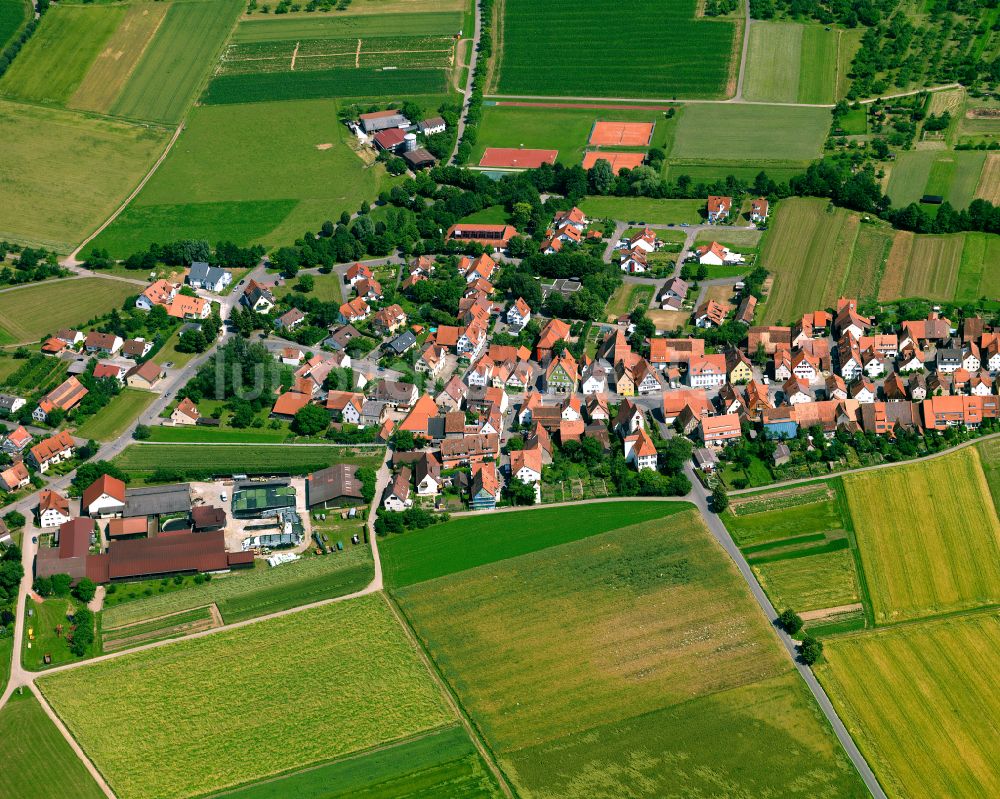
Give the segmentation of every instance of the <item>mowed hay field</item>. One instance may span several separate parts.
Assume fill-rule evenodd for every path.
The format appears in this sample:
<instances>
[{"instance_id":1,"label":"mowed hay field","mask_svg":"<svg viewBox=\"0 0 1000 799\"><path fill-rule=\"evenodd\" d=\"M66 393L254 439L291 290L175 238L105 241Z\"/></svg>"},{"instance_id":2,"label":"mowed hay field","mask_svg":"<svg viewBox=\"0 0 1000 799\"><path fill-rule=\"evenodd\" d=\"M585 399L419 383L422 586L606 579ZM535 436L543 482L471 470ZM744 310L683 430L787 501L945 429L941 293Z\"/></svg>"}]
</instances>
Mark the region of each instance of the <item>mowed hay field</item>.
<instances>
[{"instance_id":1,"label":"mowed hay field","mask_svg":"<svg viewBox=\"0 0 1000 799\"><path fill-rule=\"evenodd\" d=\"M307 229L317 229L324 219L337 217L341 211L355 212L362 202L373 202L387 179L382 165L368 167L349 145L350 133L338 120L335 100L196 107L189 116L186 127L163 164L124 213L95 240L94 246L107 248L114 257L124 257L154 241L194 238L210 240L230 239L243 246L259 239L269 244L291 243Z\"/></svg>"},{"instance_id":2,"label":"mowed hay field","mask_svg":"<svg viewBox=\"0 0 1000 799\"><path fill-rule=\"evenodd\" d=\"M986 154L986 159L975 193L975 198L985 199L995 205L1000 204L1000 153L990 153Z\"/></svg>"},{"instance_id":3,"label":"mowed hay field","mask_svg":"<svg viewBox=\"0 0 1000 799\"><path fill-rule=\"evenodd\" d=\"M102 799L104 794L88 773L85 767L44 711L34 695L26 690L23 694L13 694L0 711L0 760L4 764L0 771L0 796L22 799L50 799L57 796L61 799Z\"/></svg>"},{"instance_id":4,"label":"mowed hay field","mask_svg":"<svg viewBox=\"0 0 1000 799\"><path fill-rule=\"evenodd\" d=\"M34 102L62 105L72 96L92 63L125 16L125 7L106 5L80 6L57 6L43 16L36 33L29 40L0 81L0 94L10 98Z\"/></svg>"},{"instance_id":5,"label":"mowed hay field","mask_svg":"<svg viewBox=\"0 0 1000 799\"><path fill-rule=\"evenodd\" d=\"M748 105L744 104L701 104L687 106L680 116L673 148L670 154L671 159L724 161L761 163L760 169L767 171L767 161L785 164L789 162L804 163L820 156L830 122L828 109ZM718 174L728 174L720 169Z\"/></svg>"},{"instance_id":6,"label":"mowed hay field","mask_svg":"<svg viewBox=\"0 0 1000 799\"><path fill-rule=\"evenodd\" d=\"M790 324L806 311L833 306L850 271L854 244L861 226L858 214L835 208L826 199L794 198L782 202L774 215L761 252L760 262L775 278L764 308L764 323L771 324L780 320Z\"/></svg>"},{"instance_id":7,"label":"mowed hay field","mask_svg":"<svg viewBox=\"0 0 1000 799\"><path fill-rule=\"evenodd\" d=\"M165 146L168 136L166 130L93 117L52 108L0 101L0 192L3 198L3 211L0 215L0 238L68 252L109 216L135 186Z\"/></svg>"},{"instance_id":8,"label":"mowed hay field","mask_svg":"<svg viewBox=\"0 0 1000 799\"><path fill-rule=\"evenodd\" d=\"M996 756L1000 695L996 692L997 671L994 659L1000 645L1000 619L991 612L826 640L823 660L815 670L851 734L875 772L887 794L894 799L937 799L941 797L984 797L1000 795L1000 763Z\"/></svg>"},{"instance_id":9,"label":"mowed hay field","mask_svg":"<svg viewBox=\"0 0 1000 799\"><path fill-rule=\"evenodd\" d=\"M1000 297L1000 236L982 233L966 233L954 297L957 303L973 302L984 296L993 299Z\"/></svg>"},{"instance_id":10,"label":"mowed hay field","mask_svg":"<svg viewBox=\"0 0 1000 799\"><path fill-rule=\"evenodd\" d=\"M201 795L368 748L447 724L454 719L432 678L383 597L374 595L309 610L57 674L39 681L41 689L121 799L163 799ZM129 746L121 745L124 730L128 730Z\"/></svg>"},{"instance_id":11,"label":"mowed hay field","mask_svg":"<svg viewBox=\"0 0 1000 799\"><path fill-rule=\"evenodd\" d=\"M896 235L889 254L883 279L879 289L878 299L887 301L903 298L917 297L949 301L955 296L962 257L964 234L936 235L920 235L901 230Z\"/></svg>"},{"instance_id":12,"label":"mowed hay field","mask_svg":"<svg viewBox=\"0 0 1000 799\"><path fill-rule=\"evenodd\" d=\"M179 122L209 72L244 5L240 0L176 0L170 6L156 33L136 65L127 82L110 108L110 113L123 117L171 123Z\"/></svg>"},{"instance_id":13,"label":"mowed hay field","mask_svg":"<svg viewBox=\"0 0 1000 799\"><path fill-rule=\"evenodd\" d=\"M776 23L756 21L751 27L744 95L749 100L778 102L833 103L838 97L839 64L841 60L842 32L837 30L826 30L821 26L782 22Z\"/></svg>"},{"instance_id":14,"label":"mowed hay field","mask_svg":"<svg viewBox=\"0 0 1000 799\"><path fill-rule=\"evenodd\" d=\"M494 78L496 93L502 94L669 98L680 97L722 97L732 93L730 86L736 25L731 21L694 19L696 0L637 0L626 9L609 3L585 6L566 0L539 3L532 0L504 0L502 25L494 35L500 50L498 73ZM670 44L662 47L629 47L627 35L618 46L607 38L610 31L624 31L630 20L641 20L644 39Z\"/></svg>"},{"instance_id":15,"label":"mowed hay field","mask_svg":"<svg viewBox=\"0 0 1000 799\"><path fill-rule=\"evenodd\" d=\"M752 569L775 607L781 609L790 607L798 612L837 607L857 603L860 599L853 558L849 550L842 550L791 558L753 565Z\"/></svg>"},{"instance_id":16,"label":"mowed hay field","mask_svg":"<svg viewBox=\"0 0 1000 799\"><path fill-rule=\"evenodd\" d=\"M811 709L807 694L732 563L710 537L696 511L687 510L664 521L650 521L400 589L395 593L407 616L521 794L563 797L697 795L861 795L861 786L841 758L835 741ZM810 787L800 784L800 766L776 754L789 748L799 752L811 771Z\"/></svg>"},{"instance_id":17,"label":"mowed hay field","mask_svg":"<svg viewBox=\"0 0 1000 799\"><path fill-rule=\"evenodd\" d=\"M42 283L0 293L0 329L7 332L15 342L37 341L47 333L53 333L61 328L78 326L90 319L120 307L126 298L138 294L141 287L123 281L99 278L81 278Z\"/></svg>"},{"instance_id":18,"label":"mowed hay field","mask_svg":"<svg viewBox=\"0 0 1000 799\"><path fill-rule=\"evenodd\" d=\"M918 464L846 476L844 484L870 593L876 622L884 624L981 606L1000 602L1000 524L975 448L968 449Z\"/></svg>"}]
</instances>

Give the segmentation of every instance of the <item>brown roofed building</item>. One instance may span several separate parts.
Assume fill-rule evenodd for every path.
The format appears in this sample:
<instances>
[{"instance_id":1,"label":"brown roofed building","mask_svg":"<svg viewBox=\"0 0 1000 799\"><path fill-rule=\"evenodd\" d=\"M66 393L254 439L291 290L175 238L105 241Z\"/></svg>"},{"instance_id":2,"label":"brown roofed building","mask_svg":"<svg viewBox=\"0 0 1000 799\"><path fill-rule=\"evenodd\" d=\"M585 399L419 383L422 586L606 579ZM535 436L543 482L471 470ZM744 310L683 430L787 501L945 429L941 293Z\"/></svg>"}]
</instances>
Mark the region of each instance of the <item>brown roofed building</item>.
<instances>
[{"instance_id":1,"label":"brown roofed building","mask_svg":"<svg viewBox=\"0 0 1000 799\"><path fill-rule=\"evenodd\" d=\"M307 503L309 507L333 507L362 504L364 500L362 479L358 478L356 467L350 464L338 464L309 474L306 483Z\"/></svg>"}]
</instances>

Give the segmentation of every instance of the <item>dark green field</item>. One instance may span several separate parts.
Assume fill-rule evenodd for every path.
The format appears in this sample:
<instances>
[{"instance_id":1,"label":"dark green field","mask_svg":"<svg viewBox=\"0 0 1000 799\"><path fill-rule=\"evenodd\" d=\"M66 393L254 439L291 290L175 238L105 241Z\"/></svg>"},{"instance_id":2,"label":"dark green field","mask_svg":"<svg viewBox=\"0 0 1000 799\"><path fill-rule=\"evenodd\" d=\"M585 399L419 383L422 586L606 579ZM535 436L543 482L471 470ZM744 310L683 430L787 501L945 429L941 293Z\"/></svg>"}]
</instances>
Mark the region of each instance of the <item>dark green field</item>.
<instances>
[{"instance_id":1,"label":"dark green field","mask_svg":"<svg viewBox=\"0 0 1000 799\"><path fill-rule=\"evenodd\" d=\"M628 4L604 3L584 5L566 0L552 0L543 4L532 0L505 0L502 39L503 44L497 86L498 93L511 94L633 98L718 97L726 95L735 27L732 21L694 19L696 0L634 0ZM634 25L644 44L634 42L627 28Z\"/></svg>"},{"instance_id":2,"label":"dark green field","mask_svg":"<svg viewBox=\"0 0 1000 799\"><path fill-rule=\"evenodd\" d=\"M1 50L28 19L28 4L23 0L0 0L0 48Z\"/></svg>"},{"instance_id":3,"label":"dark green field","mask_svg":"<svg viewBox=\"0 0 1000 799\"><path fill-rule=\"evenodd\" d=\"M399 94L408 95L444 93L447 89L445 71L432 69L403 69L384 71L342 68L317 71L223 75L214 78L209 84L201 100L204 105L214 105L282 100L295 100Z\"/></svg>"},{"instance_id":4,"label":"dark green field","mask_svg":"<svg viewBox=\"0 0 1000 799\"><path fill-rule=\"evenodd\" d=\"M502 796L494 779L469 740L463 728L453 726L383 749L219 795L232 799L283 799L294 796L298 799L345 799L359 797L366 799L434 799L445 796L451 799L489 799Z\"/></svg>"},{"instance_id":5,"label":"dark green field","mask_svg":"<svg viewBox=\"0 0 1000 799\"><path fill-rule=\"evenodd\" d=\"M598 503L575 507L545 508L519 512L512 515L473 516L454 520L422 530L389 537L379 543L386 584L395 588L411 585L486 564L570 542L637 523L670 516L689 509L691 505L684 503L637 501L626 503Z\"/></svg>"}]
</instances>

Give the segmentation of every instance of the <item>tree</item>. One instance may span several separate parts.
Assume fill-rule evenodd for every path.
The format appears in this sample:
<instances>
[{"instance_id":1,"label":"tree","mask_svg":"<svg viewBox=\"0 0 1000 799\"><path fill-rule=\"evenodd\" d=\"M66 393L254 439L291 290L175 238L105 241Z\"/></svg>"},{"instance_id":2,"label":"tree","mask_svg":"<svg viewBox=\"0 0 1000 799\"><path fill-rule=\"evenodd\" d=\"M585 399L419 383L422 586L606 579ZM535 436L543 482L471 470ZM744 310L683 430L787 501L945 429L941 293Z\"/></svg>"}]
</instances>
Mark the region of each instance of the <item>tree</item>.
<instances>
[{"instance_id":1,"label":"tree","mask_svg":"<svg viewBox=\"0 0 1000 799\"><path fill-rule=\"evenodd\" d=\"M727 493L721 481L718 481L712 491L711 500L711 506L713 511L718 514L723 512L728 508L729 502Z\"/></svg>"},{"instance_id":2,"label":"tree","mask_svg":"<svg viewBox=\"0 0 1000 799\"><path fill-rule=\"evenodd\" d=\"M791 608L787 608L778 616L778 624L790 635L794 635L802 628L803 624L802 620Z\"/></svg>"},{"instance_id":3,"label":"tree","mask_svg":"<svg viewBox=\"0 0 1000 799\"><path fill-rule=\"evenodd\" d=\"M77 584L73 589L72 593L75 598L84 603L89 603L94 597L96 593L96 585L91 579L84 577Z\"/></svg>"},{"instance_id":4,"label":"tree","mask_svg":"<svg viewBox=\"0 0 1000 799\"><path fill-rule=\"evenodd\" d=\"M510 500L512 505L519 506L527 506L535 504L536 496L534 484L522 482L520 479L514 478L506 485L504 492L505 496Z\"/></svg>"},{"instance_id":5,"label":"tree","mask_svg":"<svg viewBox=\"0 0 1000 799\"><path fill-rule=\"evenodd\" d=\"M65 596L69 593L72 582L72 577L68 574L56 574L51 576L52 592L57 596Z\"/></svg>"},{"instance_id":6,"label":"tree","mask_svg":"<svg viewBox=\"0 0 1000 799\"><path fill-rule=\"evenodd\" d=\"M300 435L308 436L317 435L328 427L330 423L330 417L326 410L317 405L309 404L297 411L291 425L291 429Z\"/></svg>"},{"instance_id":7,"label":"tree","mask_svg":"<svg viewBox=\"0 0 1000 799\"><path fill-rule=\"evenodd\" d=\"M315 286L315 281L312 275L300 275L297 282L294 286L294 290L301 293L309 293L313 291Z\"/></svg>"},{"instance_id":8,"label":"tree","mask_svg":"<svg viewBox=\"0 0 1000 799\"><path fill-rule=\"evenodd\" d=\"M142 424L138 424L133 432L133 438L137 440L148 440L151 436L151 431L149 426Z\"/></svg>"},{"instance_id":9,"label":"tree","mask_svg":"<svg viewBox=\"0 0 1000 799\"><path fill-rule=\"evenodd\" d=\"M416 446L415 438L412 432L400 429L393 434L391 440L393 448L399 451L412 451Z\"/></svg>"},{"instance_id":10,"label":"tree","mask_svg":"<svg viewBox=\"0 0 1000 799\"><path fill-rule=\"evenodd\" d=\"M69 647L73 655L83 656L94 641L94 615L87 607L79 607L75 612L73 618L74 629L73 634L73 640Z\"/></svg>"},{"instance_id":11,"label":"tree","mask_svg":"<svg viewBox=\"0 0 1000 799\"><path fill-rule=\"evenodd\" d=\"M18 511L14 510L7 513L3 518L8 528L12 530L24 527L26 520L25 516Z\"/></svg>"},{"instance_id":12,"label":"tree","mask_svg":"<svg viewBox=\"0 0 1000 799\"><path fill-rule=\"evenodd\" d=\"M43 576L37 576L33 583L33 590L39 595L44 597L51 596L53 591L52 582L51 578Z\"/></svg>"},{"instance_id":13,"label":"tree","mask_svg":"<svg viewBox=\"0 0 1000 799\"><path fill-rule=\"evenodd\" d=\"M92 461L79 466L72 482L74 486L81 491L85 489L103 475L108 475L127 483L130 477L116 465L108 461Z\"/></svg>"},{"instance_id":14,"label":"tree","mask_svg":"<svg viewBox=\"0 0 1000 799\"><path fill-rule=\"evenodd\" d=\"M807 665L812 666L818 661L822 654L823 650L823 646L822 642L810 633L806 633L797 648L801 660Z\"/></svg>"}]
</instances>

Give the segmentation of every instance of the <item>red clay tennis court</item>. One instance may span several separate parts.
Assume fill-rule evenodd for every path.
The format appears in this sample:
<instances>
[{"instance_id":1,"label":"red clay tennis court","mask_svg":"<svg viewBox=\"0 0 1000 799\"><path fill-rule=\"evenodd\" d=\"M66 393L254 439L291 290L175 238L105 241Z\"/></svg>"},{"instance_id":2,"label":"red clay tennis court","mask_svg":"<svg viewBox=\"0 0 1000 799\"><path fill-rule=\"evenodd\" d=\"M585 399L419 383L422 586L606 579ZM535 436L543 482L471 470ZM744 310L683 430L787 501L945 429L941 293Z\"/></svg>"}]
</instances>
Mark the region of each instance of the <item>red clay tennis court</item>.
<instances>
[{"instance_id":1,"label":"red clay tennis court","mask_svg":"<svg viewBox=\"0 0 1000 799\"><path fill-rule=\"evenodd\" d=\"M624 153L601 151L591 151L585 153L582 167L585 169L589 169L593 167L599 159L603 159L609 162L614 174L618 174L621 169L633 169L638 166L642 165L645 154L644 152L630 153Z\"/></svg>"},{"instance_id":2,"label":"red clay tennis court","mask_svg":"<svg viewBox=\"0 0 1000 799\"><path fill-rule=\"evenodd\" d=\"M515 168L526 169L537 168L546 163L553 164L558 154L557 150L511 148L487 148L484 153L479 163L479 167L498 168Z\"/></svg>"},{"instance_id":3,"label":"red clay tennis court","mask_svg":"<svg viewBox=\"0 0 1000 799\"><path fill-rule=\"evenodd\" d=\"M591 133L589 144L597 146L649 146L655 123L647 122L630 122L596 121Z\"/></svg>"}]
</instances>

